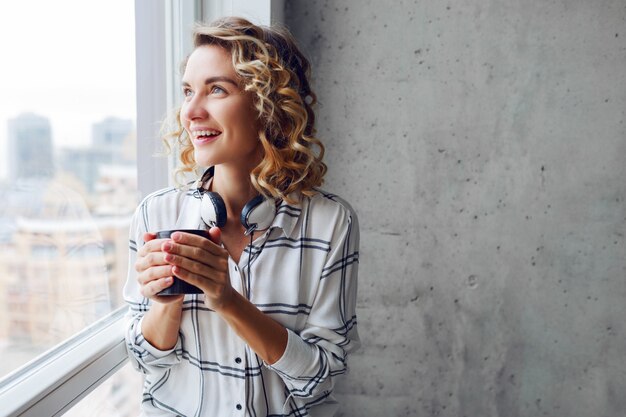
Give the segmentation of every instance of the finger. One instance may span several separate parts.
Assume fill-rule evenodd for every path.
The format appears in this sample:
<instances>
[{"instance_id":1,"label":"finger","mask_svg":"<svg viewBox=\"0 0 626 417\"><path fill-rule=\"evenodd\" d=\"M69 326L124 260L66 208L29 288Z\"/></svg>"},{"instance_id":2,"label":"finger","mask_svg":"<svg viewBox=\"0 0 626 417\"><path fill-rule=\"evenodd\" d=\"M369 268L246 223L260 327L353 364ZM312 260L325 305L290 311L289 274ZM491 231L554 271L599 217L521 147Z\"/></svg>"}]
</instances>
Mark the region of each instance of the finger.
<instances>
[{"instance_id":1,"label":"finger","mask_svg":"<svg viewBox=\"0 0 626 417\"><path fill-rule=\"evenodd\" d=\"M159 278L161 279L151 281L145 285L141 286L141 292L144 297L149 298L153 297L161 291L166 288L172 285L173 281L172 277Z\"/></svg>"},{"instance_id":2,"label":"finger","mask_svg":"<svg viewBox=\"0 0 626 417\"><path fill-rule=\"evenodd\" d=\"M209 265L178 255L170 254L166 254L165 259L169 264L182 268L193 273L204 277L210 279L218 281L223 281L229 276L224 272L227 272L228 267L226 259L218 259L215 265Z\"/></svg>"},{"instance_id":3,"label":"finger","mask_svg":"<svg viewBox=\"0 0 626 417\"><path fill-rule=\"evenodd\" d=\"M221 229L217 227L213 227L209 229L209 234L211 241L218 245L222 245L221 234Z\"/></svg>"},{"instance_id":4,"label":"finger","mask_svg":"<svg viewBox=\"0 0 626 417\"><path fill-rule=\"evenodd\" d=\"M184 258L190 262L195 263L202 264L218 270L226 270L228 267L228 254L224 251L218 256L202 248L174 243L170 244L165 243L163 247L165 252L165 261L171 264L173 259L178 259L177 263L181 266L181 260L178 258ZM177 256L177 258L172 257L168 257L168 255ZM185 264L184 267L188 267L189 264Z\"/></svg>"},{"instance_id":5,"label":"finger","mask_svg":"<svg viewBox=\"0 0 626 417\"><path fill-rule=\"evenodd\" d=\"M170 277L174 275L171 265L167 264L167 265L152 267L144 271L137 276L137 281L142 285L148 285L150 282L164 278Z\"/></svg>"},{"instance_id":6,"label":"finger","mask_svg":"<svg viewBox=\"0 0 626 417\"><path fill-rule=\"evenodd\" d=\"M188 233L180 232L176 232L171 235L172 240L176 243L185 245L198 247L203 249L215 255L221 255L223 252L225 250L207 238Z\"/></svg>"},{"instance_id":7,"label":"finger","mask_svg":"<svg viewBox=\"0 0 626 417\"><path fill-rule=\"evenodd\" d=\"M187 270L178 266L174 266L172 269L176 276L182 280L199 288L202 289L203 292L213 294L220 293L225 286L221 283L214 280Z\"/></svg>"},{"instance_id":8,"label":"finger","mask_svg":"<svg viewBox=\"0 0 626 417\"><path fill-rule=\"evenodd\" d=\"M156 239L156 238L145 242L144 244L137 252L138 256L146 256L148 253L153 252L161 251L161 245L166 241L170 239Z\"/></svg>"},{"instance_id":9,"label":"finger","mask_svg":"<svg viewBox=\"0 0 626 417\"><path fill-rule=\"evenodd\" d=\"M135 264L135 270L140 273L153 266L166 265L168 263L165 259L166 253L162 252L150 252L144 256L140 256L136 259Z\"/></svg>"},{"instance_id":10,"label":"finger","mask_svg":"<svg viewBox=\"0 0 626 417\"><path fill-rule=\"evenodd\" d=\"M144 245L142 246L145 246L145 243L155 239L156 238L156 234L155 233L145 232L142 237L143 239Z\"/></svg>"}]
</instances>

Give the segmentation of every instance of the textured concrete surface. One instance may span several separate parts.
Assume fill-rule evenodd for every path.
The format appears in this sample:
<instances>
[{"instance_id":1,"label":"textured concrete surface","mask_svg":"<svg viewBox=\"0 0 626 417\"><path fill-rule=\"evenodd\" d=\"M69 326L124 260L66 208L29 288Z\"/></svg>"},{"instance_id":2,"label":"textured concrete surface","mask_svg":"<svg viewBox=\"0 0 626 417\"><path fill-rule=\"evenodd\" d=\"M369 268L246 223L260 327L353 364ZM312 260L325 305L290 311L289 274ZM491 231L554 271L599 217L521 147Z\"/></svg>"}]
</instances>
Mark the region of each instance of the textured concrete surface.
<instances>
[{"instance_id":1,"label":"textured concrete surface","mask_svg":"<svg viewBox=\"0 0 626 417\"><path fill-rule=\"evenodd\" d=\"M572 1L469 0L465 1L299 1L286 2L286 22L314 64L314 84L319 96L318 129L327 146L329 169L326 188L347 198L359 212L362 231L359 318L363 349L351 359L352 370L337 389L344 404L343 416L568 416L624 416L626 411L626 256L624 236L626 220L626 9L624 0Z\"/></svg>"}]
</instances>

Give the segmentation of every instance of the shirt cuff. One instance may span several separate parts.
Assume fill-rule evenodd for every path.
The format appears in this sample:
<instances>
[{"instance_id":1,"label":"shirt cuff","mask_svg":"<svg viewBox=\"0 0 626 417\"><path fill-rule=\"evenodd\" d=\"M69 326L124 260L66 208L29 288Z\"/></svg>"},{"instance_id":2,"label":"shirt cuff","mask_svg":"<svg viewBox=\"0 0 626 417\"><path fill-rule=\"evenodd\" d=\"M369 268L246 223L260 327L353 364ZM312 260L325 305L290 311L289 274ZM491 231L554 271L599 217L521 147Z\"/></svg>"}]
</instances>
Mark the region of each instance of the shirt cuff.
<instances>
[{"instance_id":1,"label":"shirt cuff","mask_svg":"<svg viewBox=\"0 0 626 417\"><path fill-rule=\"evenodd\" d=\"M143 316L137 324L136 333L138 335L140 335L140 343L137 344L155 359L160 359L165 357L172 353L178 346L180 339L172 349L166 350L161 350L155 347L143 337L142 326Z\"/></svg>"},{"instance_id":2,"label":"shirt cuff","mask_svg":"<svg viewBox=\"0 0 626 417\"><path fill-rule=\"evenodd\" d=\"M280 359L268 367L293 378L300 376L310 362L313 355L313 347L302 339L302 338L290 329L286 329L288 333L288 338L287 345L283 354Z\"/></svg>"}]
</instances>

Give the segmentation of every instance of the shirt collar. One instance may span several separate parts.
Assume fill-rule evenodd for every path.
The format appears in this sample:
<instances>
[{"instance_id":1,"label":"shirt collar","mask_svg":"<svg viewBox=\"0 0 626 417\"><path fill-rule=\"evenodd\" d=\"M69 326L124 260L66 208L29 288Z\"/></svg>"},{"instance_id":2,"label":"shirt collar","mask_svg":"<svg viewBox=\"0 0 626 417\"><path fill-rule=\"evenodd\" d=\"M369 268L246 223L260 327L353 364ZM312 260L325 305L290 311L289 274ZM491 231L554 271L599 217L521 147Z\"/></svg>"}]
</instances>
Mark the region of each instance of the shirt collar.
<instances>
[{"instance_id":1,"label":"shirt collar","mask_svg":"<svg viewBox=\"0 0 626 417\"><path fill-rule=\"evenodd\" d=\"M283 200L280 201L277 208L276 215L269 229L276 228L280 228L285 236L289 237L292 233L297 223L302 211L302 199L299 193L294 192L289 195L289 197L297 202L293 204L289 204ZM194 188L198 191L202 188L208 190L214 174L214 167L209 167L203 174L194 184Z\"/></svg>"},{"instance_id":2,"label":"shirt collar","mask_svg":"<svg viewBox=\"0 0 626 417\"><path fill-rule=\"evenodd\" d=\"M289 197L297 201L293 204L288 204L286 201L282 200L278 206L275 218L270 228L280 228L285 236L290 237L300 217L302 210L302 200L301 196L294 192L289 195Z\"/></svg>"}]
</instances>

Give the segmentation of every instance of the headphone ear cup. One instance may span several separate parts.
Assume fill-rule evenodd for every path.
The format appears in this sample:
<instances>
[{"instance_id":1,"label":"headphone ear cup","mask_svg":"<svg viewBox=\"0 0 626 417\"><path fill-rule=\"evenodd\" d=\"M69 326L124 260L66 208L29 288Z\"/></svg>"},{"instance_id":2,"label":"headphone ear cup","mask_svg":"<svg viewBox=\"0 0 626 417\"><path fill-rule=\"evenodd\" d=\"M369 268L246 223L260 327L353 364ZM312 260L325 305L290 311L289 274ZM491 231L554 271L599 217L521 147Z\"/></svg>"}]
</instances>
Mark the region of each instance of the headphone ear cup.
<instances>
[{"instance_id":1,"label":"headphone ear cup","mask_svg":"<svg viewBox=\"0 0 626 417\"><path fill-rule=\"evenodd\" d=\"M201 218L206 225L210 227L218 227L220 228L226 225L227 216L227 212L224 201L218 193L207 191L202 195L201 206Z\"/></svg>"},{"instance_id":2,"label":"headphone ear cup","mask_svg":"<svg viewBox=\"0 0 626 417\"><path fill-rule=\"evenodd\" d=\"M265 199L262 195L258 195L247 203L244 207L242 211L240 220L246 231L264 230L270 227L276 215L276 206L274 200Z\"/></svg>"}]
</instances>

